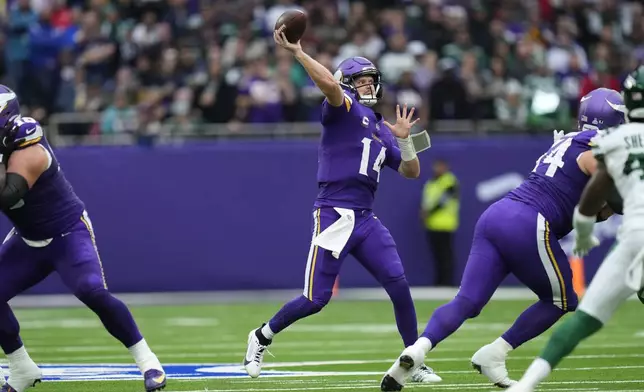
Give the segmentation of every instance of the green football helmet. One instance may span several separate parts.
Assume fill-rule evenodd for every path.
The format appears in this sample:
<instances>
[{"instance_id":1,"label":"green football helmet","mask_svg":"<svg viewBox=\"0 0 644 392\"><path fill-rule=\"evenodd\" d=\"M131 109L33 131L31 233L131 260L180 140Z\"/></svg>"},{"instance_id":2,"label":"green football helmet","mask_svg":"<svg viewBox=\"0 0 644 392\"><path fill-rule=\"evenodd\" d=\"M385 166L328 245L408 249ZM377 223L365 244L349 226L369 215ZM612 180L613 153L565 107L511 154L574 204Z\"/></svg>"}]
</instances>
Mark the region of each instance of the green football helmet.
<instances>
[{"instance_id":1,"label":"green football helmet","mask_svg":"<svg viewBox=\"0 0 644 392\"><path fill-rule=\"evenodd\" d=\"M639 67L628 75L623 84L622 93L629 121L634 122L644 122L644 65L640 65Z\"/></svg>"}]
</instances>

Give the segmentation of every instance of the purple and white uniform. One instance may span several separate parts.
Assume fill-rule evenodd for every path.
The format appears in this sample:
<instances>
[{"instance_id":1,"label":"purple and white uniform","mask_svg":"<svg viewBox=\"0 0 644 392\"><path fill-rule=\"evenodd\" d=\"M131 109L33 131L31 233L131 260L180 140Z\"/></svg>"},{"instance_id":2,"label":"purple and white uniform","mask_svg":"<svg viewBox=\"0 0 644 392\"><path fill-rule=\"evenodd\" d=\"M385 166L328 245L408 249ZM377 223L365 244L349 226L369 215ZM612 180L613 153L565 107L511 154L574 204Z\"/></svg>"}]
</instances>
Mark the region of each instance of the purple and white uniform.
<instances>
[{"instance_id":1,"label":"purple and white uniform","mask_svg":"<svg viewBox=\"0 0 644 392\"><path fill-rule=\"evenodd\" d=\"M84 203L80 200L67 180L44 134L43 129L37 121L28 117L20 117L14 120L18 128L16 136L16 150L37 146L46 152L48 159L48 166L24 197L16 204L4 212L14 226L0 248L0 270L11 274L13 278L5 283L0 291L0 301L5 301L41 281L54 271L58 272L67 286L74 292L93 286L106 287L101 262L95 244L95 238L91 222L85 211Z\"/></svg>"},{"instance_id":2,"label":"purple and white uniform","mask_svg":"<svg viewBox=\"0 0 644 392\"><path fill-rule=\"evenodd\" d=\"M572 283L572 275L567 256L559 245L559 240L572 230L572 215L586 184L590 177L581 170L577 162L580 155L591 149L591 139L603 129L624 123L623 100L617 91L606 89L596 89L581 99L578 127L578 131L567 134L557 140L537 161L533 170L522 184L503 198L490 206L480 217L476 226L470 253L457 296L449 303L436 310L423 334L435 346L455 331L466 319L476 317L508 274L513 274L539 297L539 301L526 310L503 336L504 340L515 348L545 331L566 312L575 310L578 302Z\"/></svg>"},{"instance_id":3,"label":"purple and white uniform","mask_svg":"<svg viewBox=\"0 0 644 392\"><path fill-rule=\"evenodd\" d=\"M305 271L305 279L303 295L286 304L270 321L269 325L273 332L278 333L297 320L320 311L330 301L336 278L347 255L352 254L386 290L393 302L399 331L406 346L412 344L417 339L417 322L409 287L395 242L388 230L374 214L372 208L381 173L386 167L397 171L402 163L401 152L390 130L384 125L382 116L370 108L381 96L380 74L369 60L355 56L342 62L336 73L344 89L344 100L341 106L335 107L325 100L322 105L321 122L323 127L318 154L319 162L317 177L319 185L319 193L314 204L312 224L312 240ZM363 76L374 77L373 90L371 96L361 96L355 88L354 81Z\"/></svg>"}]
</instances>

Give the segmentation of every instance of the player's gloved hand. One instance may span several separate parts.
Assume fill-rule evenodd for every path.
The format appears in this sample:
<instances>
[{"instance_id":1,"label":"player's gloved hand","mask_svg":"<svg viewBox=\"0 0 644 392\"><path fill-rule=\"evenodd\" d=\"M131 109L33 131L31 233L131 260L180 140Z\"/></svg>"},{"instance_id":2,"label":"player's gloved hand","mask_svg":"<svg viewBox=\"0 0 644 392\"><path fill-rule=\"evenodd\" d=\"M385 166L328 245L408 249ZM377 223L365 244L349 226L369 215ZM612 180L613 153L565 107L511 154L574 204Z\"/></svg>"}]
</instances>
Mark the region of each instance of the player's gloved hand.
<instances>
[{"instance_id":1,"label":"player's gloved hand","mask_svg":"<svg viewBox=\"0 0 644 392\"><path fill-rule=\"evenodd\" d=\"M554 142L556 142L562 138L563 136L564 138L565 131L563 130L559 131L555 130L553 132L553 136Z\"/></svg>"},{"instance_id":2,"label":"player's gloved hand","mask_svg":"<svg viewBox=\"0 0 644 392\"><path fill-rule=\"evenodd\" d=\"M573 248L573 254L579 257L582 257L588 254L591 249L599 245L600 242L598 238L593 235L593 231L596 220L596 216L589 217L581 214L576 206L573 217L573 227L575 230L575 238Z\"/></svg>"}]
</instances>

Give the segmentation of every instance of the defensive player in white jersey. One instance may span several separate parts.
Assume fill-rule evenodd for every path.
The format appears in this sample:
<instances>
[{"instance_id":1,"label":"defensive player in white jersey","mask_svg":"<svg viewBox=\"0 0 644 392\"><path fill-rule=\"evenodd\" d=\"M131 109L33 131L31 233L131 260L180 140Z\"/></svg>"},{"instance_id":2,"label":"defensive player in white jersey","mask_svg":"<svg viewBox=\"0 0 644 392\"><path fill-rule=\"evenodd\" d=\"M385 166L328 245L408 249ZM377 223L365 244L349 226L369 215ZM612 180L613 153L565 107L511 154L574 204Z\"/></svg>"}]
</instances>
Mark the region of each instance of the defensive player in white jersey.
<instances>
[{"instance_id":1,"label":"defensive player in white jersey","mask_svg":"<svg viewBox=\"0 0 644 392\"><path fill-rule=\"evenodd\" d=\"M600 267L592 281L576 312L555 331L541 354L530 366L520 381L510 388L507 392L532 392L551 372L581 341L599 331L623 302L644 287L644 64L629 75L624 82L622 93L629 123L608 130L605 135L596 137L593 141L593 151L598 163L597 170L585 188L573 218L573 225L576 231L573 253L583 256L600 243L592 234L597 212L601 209L606 196L615 187L623 199L623 221L617 236L617 244Z\"/></svg>"}]
</instances>

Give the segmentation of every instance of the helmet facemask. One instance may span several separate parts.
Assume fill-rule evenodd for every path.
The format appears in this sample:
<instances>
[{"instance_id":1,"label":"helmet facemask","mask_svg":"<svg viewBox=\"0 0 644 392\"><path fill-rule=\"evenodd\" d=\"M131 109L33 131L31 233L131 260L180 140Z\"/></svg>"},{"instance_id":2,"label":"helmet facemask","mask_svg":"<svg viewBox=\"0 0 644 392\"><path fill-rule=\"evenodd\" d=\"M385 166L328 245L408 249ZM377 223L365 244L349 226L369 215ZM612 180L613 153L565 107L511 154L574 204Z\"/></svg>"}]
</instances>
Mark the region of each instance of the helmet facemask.
<instances>
[{"instance_id":1,"label":"helmet facemask","mask_svg":"<svg viewBox=\"0 0 644 392\"><path fill-rule=\"evenodd\" d=\"M351 91L357 98L360 103L368 107L374 106L382 97L383 93L380 72L374 68L371 68L345 77L339 69L335 74L335 78L340 81L340 84ZM361 77L371 77L374 81L370 84L362 84L357 86L356 83ZM362 95L359 90L367 90L368 88L369 92Z\"/></svg>"}]
</instances>

